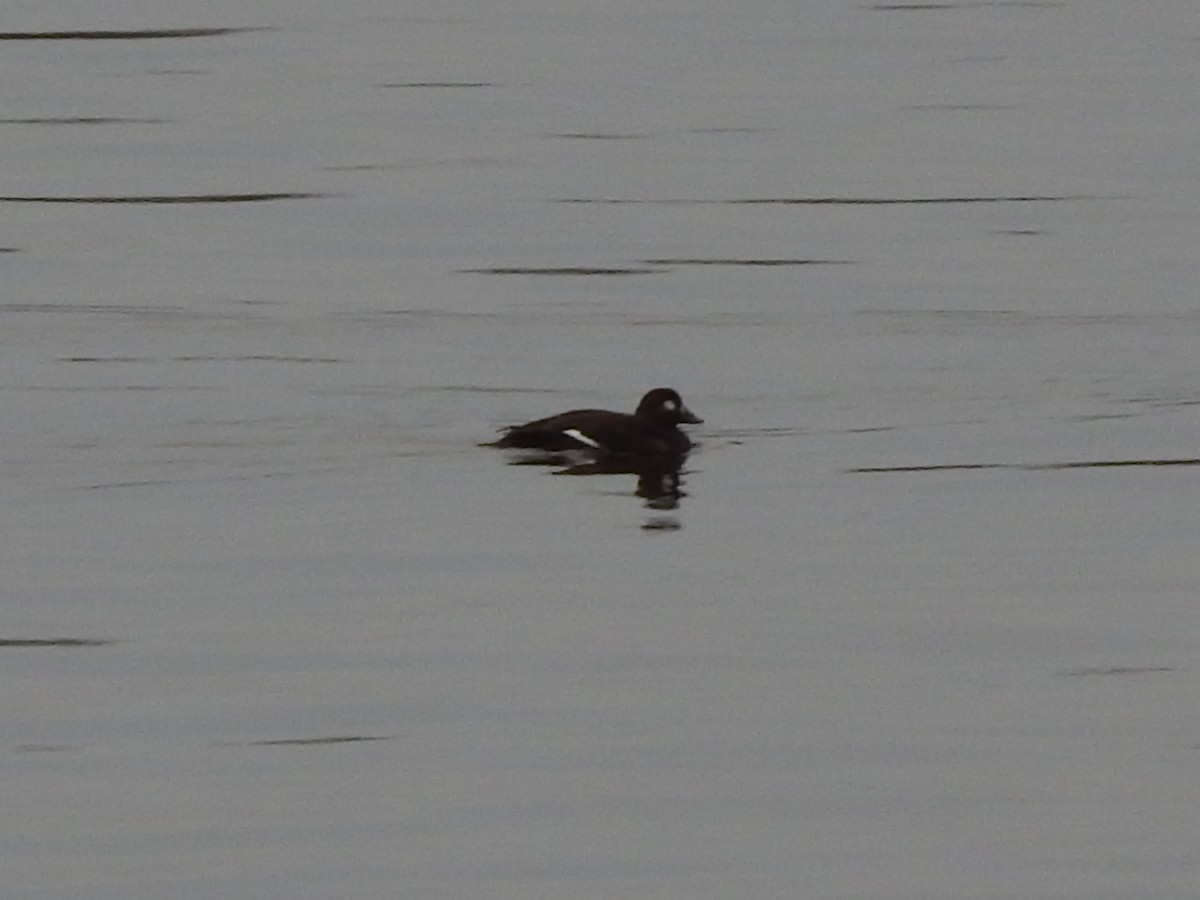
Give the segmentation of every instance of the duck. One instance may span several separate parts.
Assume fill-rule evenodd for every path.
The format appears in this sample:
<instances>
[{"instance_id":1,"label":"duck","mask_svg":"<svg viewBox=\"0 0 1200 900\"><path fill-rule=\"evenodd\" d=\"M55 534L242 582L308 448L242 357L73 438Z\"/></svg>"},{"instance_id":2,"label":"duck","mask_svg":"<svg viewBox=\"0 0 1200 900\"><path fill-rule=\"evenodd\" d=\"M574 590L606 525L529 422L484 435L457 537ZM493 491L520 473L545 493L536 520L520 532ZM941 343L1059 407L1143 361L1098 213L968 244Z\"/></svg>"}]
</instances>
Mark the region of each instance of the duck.
<instances>
[{"instance_id":1,"label":"duck","mask_svg":"<svg viewBox=\"0 0 1200 900\"><path fill-rule=\"evenodd\" d=\"M528 449L557 453L580 452L598 459L630 459L641 460L684 455L693 447L691 440L678 426L686 424L702 424L702 420L685 405L678 392L670 388L653 388L643 396L632 414L599 409L576 409L507 428L499 439L489 446L503 448Z\"/></svg>"}]
</instances>

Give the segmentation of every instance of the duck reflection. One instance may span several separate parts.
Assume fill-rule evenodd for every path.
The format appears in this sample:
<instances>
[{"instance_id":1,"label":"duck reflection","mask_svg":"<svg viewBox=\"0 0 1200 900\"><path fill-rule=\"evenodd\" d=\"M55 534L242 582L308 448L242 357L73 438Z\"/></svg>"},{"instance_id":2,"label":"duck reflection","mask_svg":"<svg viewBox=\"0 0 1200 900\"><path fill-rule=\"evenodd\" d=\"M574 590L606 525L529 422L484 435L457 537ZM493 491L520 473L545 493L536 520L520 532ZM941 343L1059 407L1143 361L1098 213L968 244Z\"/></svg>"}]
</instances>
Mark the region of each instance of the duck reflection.
<instances>
[{"instance_id":1,"label":"duck reflection","mask_svg":"<svg viewBox=\"0 0 1200 900\"><path fill-rule=\"evenodd\" d=\"M510 465L552 467L558 469L554 474L575 476L618 475L636 475L635 496L642 499L644 507L657 513L672 513L679 509L681 499L688 494L683 490L687 452L641 457L579 461L563 454L526 455L512 460ZM651 516L641 527L646 530L678 530L683 526L674 515Z\"/></svg>"}]
</instances>

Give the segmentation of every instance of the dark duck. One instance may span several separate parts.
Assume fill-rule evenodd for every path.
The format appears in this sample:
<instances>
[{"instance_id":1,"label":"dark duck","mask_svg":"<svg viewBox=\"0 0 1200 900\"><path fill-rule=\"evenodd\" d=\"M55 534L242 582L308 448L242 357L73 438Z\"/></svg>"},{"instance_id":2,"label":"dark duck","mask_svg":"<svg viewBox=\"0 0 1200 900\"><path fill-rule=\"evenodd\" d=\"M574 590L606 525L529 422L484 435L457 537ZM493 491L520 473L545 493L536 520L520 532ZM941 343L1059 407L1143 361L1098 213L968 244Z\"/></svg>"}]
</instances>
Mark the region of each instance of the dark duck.
<instances>
[{"instance_id":1,"label":"dark duck","mask_svg":"<svg viewBox=\"0 0 1200 900\"><path fill-rule=\"evenodd\" d=\"M597 409L573 410L508 428L492 447L542 450L549 453L582 452L598 459L619 460L641 460L684 455L693 447L690 439L678 426L684 424L698 424L704 421L688 410L677 391L667 388L654 388L642 398L633 414Z\"/></svg>"}]
</instances>

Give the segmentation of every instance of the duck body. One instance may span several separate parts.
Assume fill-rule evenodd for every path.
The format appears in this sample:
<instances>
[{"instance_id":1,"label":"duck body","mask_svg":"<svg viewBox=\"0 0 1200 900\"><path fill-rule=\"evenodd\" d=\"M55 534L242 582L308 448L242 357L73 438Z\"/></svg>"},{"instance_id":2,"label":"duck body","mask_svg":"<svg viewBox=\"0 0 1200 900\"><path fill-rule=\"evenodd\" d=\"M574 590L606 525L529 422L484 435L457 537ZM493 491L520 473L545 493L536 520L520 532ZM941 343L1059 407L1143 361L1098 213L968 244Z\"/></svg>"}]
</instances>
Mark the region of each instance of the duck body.
<instances>
[{"instance_id":1,"label":"duck body","mask_svg":"<svg viewBox=\"0 0 1200 900\"><path fill-rule=\"evenodd\" d=\"M581 452L598 458L617 459L649 459L686 454L692 447L691 439L677 427L682 424L698 424L703 422L686 407L677 392L668 388L657 388L644 395L633 415L598 409L577 409L508 428L494 446L504 448L532 449L555 453Z\"/></svg>"}]
</instances>

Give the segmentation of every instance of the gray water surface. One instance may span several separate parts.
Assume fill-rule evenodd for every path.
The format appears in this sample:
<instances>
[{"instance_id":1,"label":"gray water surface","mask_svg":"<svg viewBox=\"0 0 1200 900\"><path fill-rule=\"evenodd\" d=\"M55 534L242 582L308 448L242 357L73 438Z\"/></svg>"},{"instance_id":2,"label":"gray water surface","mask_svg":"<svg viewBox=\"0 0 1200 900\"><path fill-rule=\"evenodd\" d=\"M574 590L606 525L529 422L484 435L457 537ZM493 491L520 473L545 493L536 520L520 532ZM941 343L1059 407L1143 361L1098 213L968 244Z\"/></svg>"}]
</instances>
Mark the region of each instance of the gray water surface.
<instances>
[{"instance_id":1,"label":"gray water surface","mask_svg":"<svg viewBox=\"0 0 1200 900\"><path fill-rule=\"evenodd\" d=\"M1191 2L744 3L726 10L686 3L341 3L306 12L268 0L170 11L153 2L17 4L0 24L0 274L0 793L4 895L23 898L394 897L946 900L1194 898L1200 660L1197 654L1200 276L1200 29ZM573 477L507 463L487 442L501 426L579 406L631 409L655 385L674 386L701 417L677 509L648 509L633 475Z\"/></svg>"}]
</instances>

